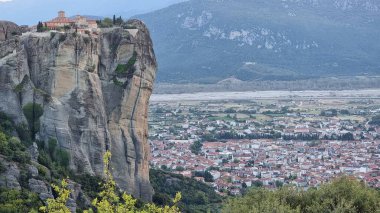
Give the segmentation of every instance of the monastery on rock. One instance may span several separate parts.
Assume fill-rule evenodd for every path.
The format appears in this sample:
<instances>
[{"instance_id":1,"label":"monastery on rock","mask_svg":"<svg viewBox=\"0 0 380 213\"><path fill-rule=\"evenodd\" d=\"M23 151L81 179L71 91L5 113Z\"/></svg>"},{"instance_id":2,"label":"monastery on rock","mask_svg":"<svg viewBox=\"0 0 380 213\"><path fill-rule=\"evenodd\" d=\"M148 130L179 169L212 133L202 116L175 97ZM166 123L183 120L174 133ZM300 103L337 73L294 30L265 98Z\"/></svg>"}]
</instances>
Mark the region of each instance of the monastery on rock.
<instances>
[{"instance_id":1,"label":"monastery on rock","mask_svg":"<svg viewBox=\"0 0 380 213\"><path fill-rule=\"evenodd\" d=\"M46 22L44 22L44 25L51 30L56 30L65 26L70 26L76 29L81 30L95 30L97 29L97 25L96 20L87 19L86 17L78 15L74 18L69 18L65 16L65 12L63 11L59 11L58 13L58 17Z\"/></svg>"}]
</instances>

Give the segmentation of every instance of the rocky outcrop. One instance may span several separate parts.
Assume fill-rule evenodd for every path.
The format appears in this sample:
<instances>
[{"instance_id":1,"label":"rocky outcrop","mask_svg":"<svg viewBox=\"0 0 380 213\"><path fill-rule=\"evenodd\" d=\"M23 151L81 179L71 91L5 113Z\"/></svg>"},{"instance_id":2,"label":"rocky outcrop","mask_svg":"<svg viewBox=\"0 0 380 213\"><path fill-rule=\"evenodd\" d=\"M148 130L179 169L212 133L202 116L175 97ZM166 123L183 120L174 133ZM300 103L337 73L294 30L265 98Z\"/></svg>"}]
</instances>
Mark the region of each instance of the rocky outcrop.
<instances>
[{"instance_id":1,"label":"rocky outcrop","mask_svg":"<svg viewBox=\"0 0 380 213\"><path fill-rule=\"evenodd\" d=\"M40 199L44 201L45 201L50 198L54 198L53 194L52 193L51 187L49 186L44 182L43 181L32 178L33 179L29 179L28 184L29 189L33 192L39 195Z\"/></svg>"},{"instance_id":2,"label":"rocky outcrop","mask_svg":"<svg viewBox=\"0 0 380 213\"><path fill-rule=\"evenodd\" d=\"M20 190L21 188L20 184L18 180L20 177L20 170L17 165L17 164L13 162L9 162L5 160L2 156L0 156L0 160L2 164L2 165L5 169L5 172L0 174L0 187L4 188L15 189Z\"/></svg>"},{"instance_id":3,"label":"rocky outcrop","mask_svg":"<svg viewBox=\"0 0 380 213\"><path fill-rule=\"evenodd\" d=\"M102 156L106 150L110 150L112 154L111 163L111 170L119 187L139 198L150 201L153 192L149 179L148 156L150 152L147 140L147 111L156 71L156 61L149 33L144 24L137 20L130 20L128 26L136 29L126 29L118 28L102 29L99 34L56 33L28 33L0 42L0 110L8 114L18 123L28 123L22 112L23 106L29 103L41 104L44 113L40 119L41 124L36 137L40 140L47 141L51 138L56 138L60 147L70 153L70 168L79 173L88 173L94 175L103 175L103 167Z\"/></svg>"},{"instance_id":4,"label":"rocky outcrop","mask_svg":"<svg viewBox=\"0 0 380 213\"><path fill-rule=\"evenodd\" d=\"M13 37L21 34L22 30L22 29L15 24L15 23L7 21L1 21L0 19L0 41L3 41L9 39Z\"/></svg>"},{"instance_id":5,"label":"rocky outcrop","mask_svg":"<svg viewBox=\"0 0 380 213\"><path fill-rule=\"evenodd\" d=\"M28 190L36 194L42 201L46 202L50 198L54 198L52 185L50 181L51 179L51 175L46 173L44 177L40 175L36 166L44 167L36 162L32 162L32 164L20 164L10 160L0 155L0 159L2 170L0 173L0 187L3 188L18 190ZM66 205L70 210L72 212L76 212L78 206L84 208L88 208L91 204L91 200L82 189L81 185L69 179L65 179L68 181L68 188L71 192L67 201ZM47 171L49 170L45 168Z\"/></svg>"}]
</instances>

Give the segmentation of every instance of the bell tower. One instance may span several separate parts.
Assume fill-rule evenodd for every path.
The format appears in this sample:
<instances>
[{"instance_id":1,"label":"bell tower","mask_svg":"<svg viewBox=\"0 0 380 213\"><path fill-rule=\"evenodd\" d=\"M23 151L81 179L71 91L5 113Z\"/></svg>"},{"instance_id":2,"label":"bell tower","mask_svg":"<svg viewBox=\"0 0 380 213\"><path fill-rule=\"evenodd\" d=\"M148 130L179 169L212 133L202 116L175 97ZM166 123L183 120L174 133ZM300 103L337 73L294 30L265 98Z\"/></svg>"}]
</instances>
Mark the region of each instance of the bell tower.
<instances>
[{"instance_id":1,"label":"bell tower","mask_svg":"<svg viewBox=\"0 0 380 213\"><path fill-rule=\"evenodd\" d=\"M61 18L65 18L65 12L63 11L59 11L58 13L58 17Z\"/></svg>"}]
</instances>

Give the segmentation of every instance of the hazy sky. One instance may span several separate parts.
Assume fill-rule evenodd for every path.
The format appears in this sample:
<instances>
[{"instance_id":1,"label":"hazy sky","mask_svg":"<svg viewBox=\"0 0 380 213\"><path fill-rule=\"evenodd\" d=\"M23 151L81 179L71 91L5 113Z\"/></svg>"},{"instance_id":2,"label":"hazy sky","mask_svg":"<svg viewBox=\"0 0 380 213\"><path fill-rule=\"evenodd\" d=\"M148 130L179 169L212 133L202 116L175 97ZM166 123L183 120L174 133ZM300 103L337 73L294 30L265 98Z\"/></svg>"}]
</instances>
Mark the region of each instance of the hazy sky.
<instances>
[{"instance_id":1,"label":"hazy sky","mask_svg":"<svg viewBox=\"0 0 380 213\"><path fill-rule=\"evenodd\" d=\"M29 25L37 23L40 19L42 21L50 19L57 16L57 12L60 10L66 11L67 16L70 16L78 14L87 15L108 16L112 16L113 14L122 15L128 18L127 16L143 13L162 8L174 3L180 2L185 0L0 0L0 20L7 20L15 22L18 24L27 24Z\"/></svg>"}]
</instances>

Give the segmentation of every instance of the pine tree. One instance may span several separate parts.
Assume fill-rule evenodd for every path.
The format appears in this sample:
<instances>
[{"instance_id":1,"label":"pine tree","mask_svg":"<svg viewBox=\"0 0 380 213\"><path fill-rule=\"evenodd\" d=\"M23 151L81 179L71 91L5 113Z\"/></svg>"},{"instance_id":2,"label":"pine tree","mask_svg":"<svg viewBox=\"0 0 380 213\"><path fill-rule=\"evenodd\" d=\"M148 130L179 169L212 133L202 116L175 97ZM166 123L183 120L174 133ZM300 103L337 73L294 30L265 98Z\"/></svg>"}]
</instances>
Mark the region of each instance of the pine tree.
<instances>
[{"instance_id":1,"label":"pine tree","mask_svg":"<svg viewBox=\"0 0 380 213\"><path fill-rule=\"evenodd\" d=\"M42 32L43 30L43 26L42 22L39 21L37 25L37 32Z\"/></svg>"}]
</instances>

